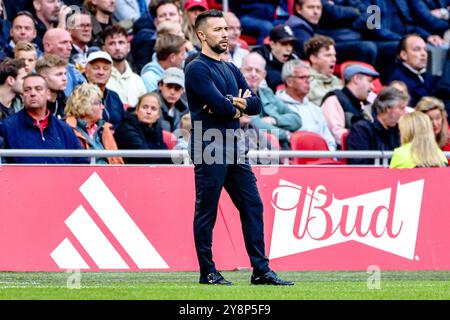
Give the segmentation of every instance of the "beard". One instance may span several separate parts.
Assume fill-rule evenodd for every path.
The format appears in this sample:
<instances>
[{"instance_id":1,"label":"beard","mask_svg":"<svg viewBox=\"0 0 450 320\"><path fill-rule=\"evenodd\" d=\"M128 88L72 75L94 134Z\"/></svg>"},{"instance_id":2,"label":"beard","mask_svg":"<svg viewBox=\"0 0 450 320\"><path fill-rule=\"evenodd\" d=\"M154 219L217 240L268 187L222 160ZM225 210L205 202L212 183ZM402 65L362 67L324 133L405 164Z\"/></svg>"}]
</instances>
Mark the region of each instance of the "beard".
<instances>
[{"instance_id":1,"label":"beard","mask_svg":"<svg viewBox=\"0 0 450 320\"><path fill-rule=\"evenodd\" d=\"M208 44L212 51L213 51L218 54L221 54L227 51L228 47L228 44L225 48L221 47L221 45L220 43L212 44L208 42Z\"/></svg>"},{"instance_id":2,"label":"beard","mask_svg":"<svg viewBox=\"0 0 450 320\"><path fill-rule=\"evenodd\" d=\"M121 55L117 56L111 56L112 60L117 63L119 63L125 60L126 59L126 55Z\"/></svg>"}]
</instances>

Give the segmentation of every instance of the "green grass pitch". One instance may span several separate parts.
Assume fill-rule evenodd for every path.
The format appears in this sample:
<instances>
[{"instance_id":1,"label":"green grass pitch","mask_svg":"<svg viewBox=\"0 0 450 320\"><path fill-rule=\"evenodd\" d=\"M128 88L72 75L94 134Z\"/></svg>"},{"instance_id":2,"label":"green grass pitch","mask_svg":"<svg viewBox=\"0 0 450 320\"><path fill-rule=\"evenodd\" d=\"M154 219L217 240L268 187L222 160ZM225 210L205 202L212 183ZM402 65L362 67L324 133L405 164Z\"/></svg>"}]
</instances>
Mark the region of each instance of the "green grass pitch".
<instances>
[{"instance_id":1,"label":"green grass pitch","mask_svg":"<svg viewBox=\"0 0 450 320\"><path fill-rule=\"evenodd\" d=\"M380 275L379 290L368 272L360 271L333 272L325 271L277 272L285 279L295 281L295 285L290 287L256 286L249 285L250 271L229 271L221 273L235 284L231 287L199 285L197 272L103 272L99 273L87 272L80 272L79 285L73 278L75 274L67 273L34 273L0 272L0 299L63 300L67 299L82 300L102 300L106 299L119 300L323 300L441 300L450 300L450 271L381 271Z\"/></svg>"}]
</instances>

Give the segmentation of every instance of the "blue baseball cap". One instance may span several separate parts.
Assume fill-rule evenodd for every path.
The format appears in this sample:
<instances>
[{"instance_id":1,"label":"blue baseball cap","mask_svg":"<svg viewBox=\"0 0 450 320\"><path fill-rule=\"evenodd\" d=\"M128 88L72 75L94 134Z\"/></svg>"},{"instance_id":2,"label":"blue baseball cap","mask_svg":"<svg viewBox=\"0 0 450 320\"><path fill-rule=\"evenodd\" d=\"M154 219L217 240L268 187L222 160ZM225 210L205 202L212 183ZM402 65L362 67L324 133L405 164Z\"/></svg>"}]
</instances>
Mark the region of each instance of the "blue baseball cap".
<instances>
[{"instance_id":1,"label":"blue baseball cap","mask_svg":"<svg viewBox=\"0 0 450 320\"><path fill-rule=\"evenodd\" d=\"M374 78L378 78L380 75L379 73L365 66L358 64L354 64L345 68L344 73L344 80L348 81L356 74L362 74L374 77Z\"/></svg>"}]
</instances>

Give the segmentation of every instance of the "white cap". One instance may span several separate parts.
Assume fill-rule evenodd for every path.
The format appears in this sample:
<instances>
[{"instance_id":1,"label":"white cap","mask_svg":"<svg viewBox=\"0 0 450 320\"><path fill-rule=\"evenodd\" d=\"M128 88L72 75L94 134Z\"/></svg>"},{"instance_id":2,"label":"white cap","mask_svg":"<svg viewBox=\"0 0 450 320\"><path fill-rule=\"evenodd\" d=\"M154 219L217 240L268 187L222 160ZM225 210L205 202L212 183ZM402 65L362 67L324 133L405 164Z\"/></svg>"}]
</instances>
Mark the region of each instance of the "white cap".
<instances>
[{"instance_id":1,"label":"white cap","mask_svg":"<svg viewBox=\"0 0 450 320\"><path fill-rule=\"evenodd\" d=\"M90 53L88 57L87 58L87 63L90 63L96 60L105 60L109 62L109 63L113 63L111 56L106 52L102 51L95 51L91 53Z\"/></svg>"}]
</instances>

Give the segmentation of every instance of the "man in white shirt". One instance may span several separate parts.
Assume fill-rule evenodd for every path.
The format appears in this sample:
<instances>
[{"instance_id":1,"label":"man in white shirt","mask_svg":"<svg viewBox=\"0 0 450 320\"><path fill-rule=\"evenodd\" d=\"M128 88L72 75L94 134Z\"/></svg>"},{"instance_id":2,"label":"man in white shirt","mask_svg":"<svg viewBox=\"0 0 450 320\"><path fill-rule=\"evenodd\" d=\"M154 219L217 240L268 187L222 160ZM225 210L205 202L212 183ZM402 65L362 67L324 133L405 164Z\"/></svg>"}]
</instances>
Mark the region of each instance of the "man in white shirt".
<instances>
[{"instance_id":1,"label":"man in white shirt","mask_svg":"<svg viewBox=\"0 0 450 320\"><path fill-rule=\"evenodd\" d=\"M107 88L118 93L120 98L123 103L129 106L134 106L137 104L139 97L146 93L146 88L142 79L137 74L133 72L129 64L126 59L130 51L130 44L127 31L122 27L118 25L113 25L105 28L105 30L102 36L103 46L103 50L110 54L113 61L113 66L111 76L107 84Z\"/></svg>"}]
</instances>

